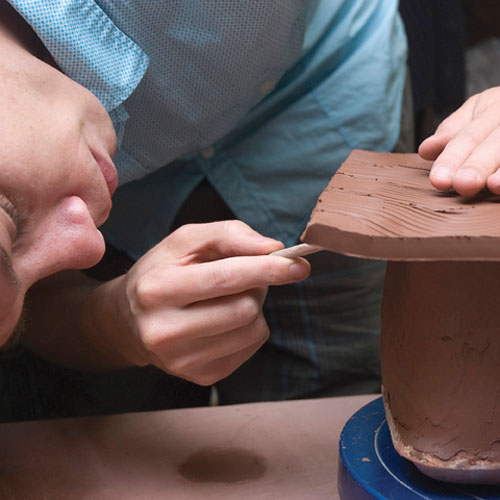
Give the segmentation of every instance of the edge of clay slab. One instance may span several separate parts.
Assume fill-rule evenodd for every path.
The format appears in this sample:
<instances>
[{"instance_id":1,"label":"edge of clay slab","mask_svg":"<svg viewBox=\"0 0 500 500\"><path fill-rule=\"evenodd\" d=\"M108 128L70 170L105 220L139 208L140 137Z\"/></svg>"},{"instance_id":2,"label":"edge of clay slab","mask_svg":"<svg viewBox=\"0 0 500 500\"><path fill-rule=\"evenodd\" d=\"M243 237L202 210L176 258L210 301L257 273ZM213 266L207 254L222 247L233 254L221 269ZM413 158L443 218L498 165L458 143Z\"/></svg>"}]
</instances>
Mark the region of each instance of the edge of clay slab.
<instances>
[{"instance_id":1,"label":"edge of clay slab","mask_svg":"<svg viewBox=\"0 0 500 500\"><path fill-rule=\"evenodd\" d=\"M351 232L332 227L326 227L321 224L311 223L306 229L300 239L334 252L354 257L382 260L405 261L500 261L500 253L497 237L482 237L480 242L476 239L464 236L452 236L433 238L407 237L396 238L384 237L375 237L363 234ZM450 256L450 245L453 245L453 254Z\"/></svg>"}]
</instances>

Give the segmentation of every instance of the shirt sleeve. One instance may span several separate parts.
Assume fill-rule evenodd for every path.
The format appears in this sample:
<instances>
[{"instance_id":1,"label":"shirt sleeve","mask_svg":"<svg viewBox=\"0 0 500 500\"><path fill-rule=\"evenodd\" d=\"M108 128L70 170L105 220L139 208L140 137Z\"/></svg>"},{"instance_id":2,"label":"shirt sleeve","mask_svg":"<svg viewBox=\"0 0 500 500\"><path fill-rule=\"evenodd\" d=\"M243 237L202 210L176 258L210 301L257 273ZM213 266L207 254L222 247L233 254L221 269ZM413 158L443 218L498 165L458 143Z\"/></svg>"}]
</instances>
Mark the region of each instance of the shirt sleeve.
<instances>
[{"instance_id":1,"label":"shirt sleeve","mask_svg":"<svg viewBox=\"0 0 500 500\"><path fill-rule=\"evenodd\" d=\"M113 110L129 97L143 77L148 65L148 56L137 44L118 28L100 7L92 0L7 0L35 31L63 72L89 90L97 97L108 111Z\"/></svg>"}]
</instances>

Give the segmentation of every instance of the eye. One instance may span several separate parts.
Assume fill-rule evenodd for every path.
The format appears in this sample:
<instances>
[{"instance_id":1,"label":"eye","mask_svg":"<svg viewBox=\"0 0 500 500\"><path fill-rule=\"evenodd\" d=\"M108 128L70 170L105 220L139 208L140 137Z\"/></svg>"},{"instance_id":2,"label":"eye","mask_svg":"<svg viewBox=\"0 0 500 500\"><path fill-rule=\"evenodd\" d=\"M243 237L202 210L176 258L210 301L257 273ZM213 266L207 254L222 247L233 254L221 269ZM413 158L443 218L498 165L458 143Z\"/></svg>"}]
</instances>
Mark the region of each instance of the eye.
<instances>
[{"instance_id":1,"label":"eye","mask_svg":"<svg viewBox=\"0 0 500 500\"><path fill-rule=\"evenodd\" d=\"M26 222L20 215L14 204L4 195L0 194L0 209L3 209L5 213L9 216L12 221L15 228L15 233L12 239L16 239L23 233L26 226Z\"/></svg>"}]
</instances>

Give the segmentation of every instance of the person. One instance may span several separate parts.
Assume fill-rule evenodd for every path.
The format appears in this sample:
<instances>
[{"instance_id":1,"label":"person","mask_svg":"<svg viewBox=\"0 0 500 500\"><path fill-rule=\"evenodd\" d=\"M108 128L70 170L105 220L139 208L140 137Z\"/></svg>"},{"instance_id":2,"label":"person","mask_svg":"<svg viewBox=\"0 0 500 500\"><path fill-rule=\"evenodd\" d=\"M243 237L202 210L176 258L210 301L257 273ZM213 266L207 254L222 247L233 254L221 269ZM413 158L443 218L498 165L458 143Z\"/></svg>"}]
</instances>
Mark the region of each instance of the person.
<instances>
[{"instance_id":1,"label":"person","mask_svg":"<svg viewBox=\"0 0 500 500\"><path fill-rule=\"evenodd\" d=\"M32 289L27 306L32 327L25 330L22 343L30 352L65 366L96 370L151 365L170 375L206 385L216 382L221 403L304 397L376 391L380 382L377 352L378 315L384 264L322 253L310 258L315 275L300 285L271 287L264 305L265 319L260 314L263 295L241 304L242 312L201 290L196 281L206 264L235 266L213 281L227 290L226 278L241 274L232 258L244 251L228 231L235 223L219 225L218 245L193 246L200 230L216 237L214 226L197 226L196 232L186 223L237 218L262 234L290 245L296 243L320 192L352 148L387 150L400 149L403 91L405 87L406 43L395 0L359 1L303 0L252 3L230 0L216 2L179 1L169 2L108 1L77 3L9 1L32 27L62 72L94 93L109 112L120 143L114 158L120 181L109 220L102 228L113 261L95 274L68 273L46 280ZM222 312L271 331L270 341L263 343L268 334L249 338L245 347L232 346L241 355L228 364L226 354L202 337L229 334L228 319L218 325L202 306L194 326L186 323L186 314L198 308L185 291L168 288L174 277L187 288L188 282ZM135 391L144 400L148 385L143 371L117 388L103 389L113 374L96 378L105 405L113 399L115 409ZM256 289L273 282L266 264L253 268ZM267 254L280 244L266 240L245 252ZM301 263L288 282L307 276L308 265ZM240 341L256 331L242 326L236 336ZM208 401L203 390L194 404ZM167 377L161 387L171 387L175 380ZM174 243L185 249L178 253L171 249ZM199 271L189 268L201 258ZM181 274L191 273L189 281L181 281ZM127 409L145 409L133 402ZM58 384L52 376L46 386ZM74 376L64 372L58 380Z\"/></svg>"},{"instance_id":2,"label":"person","mask_svg":"<svg viewBox=\"0 0 500 500\"><path fill-rule=\"evenodd\" d=\"M117 173L111 159L116 149L115 132L107 111L92 93L62 73L28 26L6 2L0 2L0 56L2 124L2 148L0 175L0 280L1 296L0 345L7 345L21 315L25 295L36 282L62 270L86 268L96 264L104 254L104 239L97 228L107 219L111 208L111 197L117 186ZM166 238L155 257L168 265L168 288L175 301L168 312L177 325L190 329L188 340L178 342L177 351L169 349L169 362L180 364L188 353L186 378L214 376L209 370L232 370L264 342L268 332L261 310L267 286L302 279L309 273L308 261L265 255L284 246L280 242L260 235L240 221L185 227ZM26 380L26 373L9 373L8 366L13 357L8 349L3 358L1 389L5 391L10 379ZM27 315L26 325L18 327L17 334L29 331L31 318ZM110 365L122 363L122 358L111 356ZM11 407L6 399L1 412L8 412ZM139 286L129 274L129 286ZM48 300L57 300L57 293L52 293ZM203 328L203 338L196 333ZM10 399L17 397L14 389Z\"/></svg>"}]
</instances>

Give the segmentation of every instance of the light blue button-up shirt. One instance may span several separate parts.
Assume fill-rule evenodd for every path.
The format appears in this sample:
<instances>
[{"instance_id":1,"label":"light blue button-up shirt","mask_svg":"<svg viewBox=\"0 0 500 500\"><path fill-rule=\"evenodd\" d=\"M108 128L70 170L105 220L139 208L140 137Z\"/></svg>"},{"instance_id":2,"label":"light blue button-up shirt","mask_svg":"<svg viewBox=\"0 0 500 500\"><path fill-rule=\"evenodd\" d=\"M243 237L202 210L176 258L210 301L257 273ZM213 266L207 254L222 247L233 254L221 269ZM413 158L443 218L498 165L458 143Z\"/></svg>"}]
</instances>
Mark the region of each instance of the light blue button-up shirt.
<instances>
[{"instance_id":1,"label":"light blue button-up shirt","mask_svg":"<svg viewBox=\"0 0 500 500\"><path fill-rule=\"evenodd\" d=\"M293 245L301 233L320 192L352 148L391 151L399 134L400 107L405 75L406 43L395 0L40 0L8 0L32 26L64 72L93 92L110 112L121 144L115 158L121 186L115 195L113 213L103 229L107 239L136 259L165 236L180 205L203 178L207 178L236 215L260 232Z\"/></svg>"}]
</instances>

